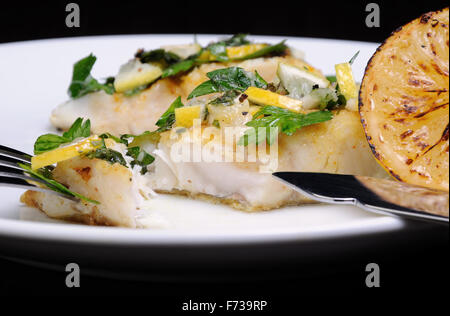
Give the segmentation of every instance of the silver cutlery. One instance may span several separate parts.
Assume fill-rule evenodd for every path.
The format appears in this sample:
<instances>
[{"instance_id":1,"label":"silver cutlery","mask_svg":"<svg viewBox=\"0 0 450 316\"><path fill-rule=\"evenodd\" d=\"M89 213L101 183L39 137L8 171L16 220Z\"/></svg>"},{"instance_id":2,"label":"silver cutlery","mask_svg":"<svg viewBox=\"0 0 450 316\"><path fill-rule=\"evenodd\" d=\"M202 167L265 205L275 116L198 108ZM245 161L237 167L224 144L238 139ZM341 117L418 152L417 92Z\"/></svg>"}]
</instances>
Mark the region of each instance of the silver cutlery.
<instances>
[{"instance_id":1,"label":"silver cutlery","mask_svg":"<svg viewBox=\"0 0 450 316\"><path fill-rule=\"evenodd\" d=\"M294 172L276 172L273 175L287 185L297 191L314 200L331 204L348 204L355 205L365 210L377 213L445 223L449 223L449 192L431 189L407 184L396 181L368 177L322 173Z\"/></svg>"},{"instance_id":2,"label":"silver cutlery","mask_svg":"<svg viewBox=\"0 0 450 316\"><path fill-rule=\"evenodd\" d=\"M48 188L48 183L31 175L25 170L18 165L21 163L29 166L31 161L31 155L22 152L15 149L0 145L0 186L15 187L54 194L61 197L69 199L73 201L79 201L79 199L73 196L52 190L53 189Z\"/></svg>"}]
</instances>

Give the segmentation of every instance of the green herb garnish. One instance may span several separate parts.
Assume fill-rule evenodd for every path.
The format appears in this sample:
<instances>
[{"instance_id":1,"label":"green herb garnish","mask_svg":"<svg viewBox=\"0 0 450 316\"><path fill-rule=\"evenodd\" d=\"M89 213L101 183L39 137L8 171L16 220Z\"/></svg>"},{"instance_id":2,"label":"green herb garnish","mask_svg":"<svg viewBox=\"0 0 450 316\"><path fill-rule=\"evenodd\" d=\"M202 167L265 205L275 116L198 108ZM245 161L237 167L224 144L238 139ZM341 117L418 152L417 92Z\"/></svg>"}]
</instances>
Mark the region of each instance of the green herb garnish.
<instances>
[{"instance_id":1,"label":"green herb garnish","mask_svg":"<svg viewBox=\"0 0 450 316\"><path fill-rule=\"evenodd\" d=\"M130 138L133 138L133 141L143 137L147 137L150 139L157 137L159 141L159 133L147 131L139 135L124 134L119 137L117 137L108 133L103 134L98 137L105 139L110 138L119 143L125 144L128 148L126 155L132 157L134 160L130 162L132 169L136 165L141 166L141 174L145 174L148 171L147 168L155 159L154 157L146 152L139 146L128 147ZM120 155L122 158L123 160L123 155ZM117 159L121 160L120 158Z\"/></svg>"},{"instance_id":2,"label":"green herb garnish","mask_svg":"<svg viewBox=\"0 0 450 316\"><path fill-rule=\"evenodd\" d=\"M163 49L154 49L156 50L147 51L139 50L135 55L135 57L140 59L139 60L143 63L156 62L162 62L162 61L170 65L180 61L181 59L179 56L174 53L166 51Z\"/></svg>"},{"instance_id":3,"label":"green herb garnish","mask_svg":"<svg viewBox=\"0 0 450 316\"><path fill-rule=\"evenodd\" d=\"M156 132L163 132L169 130L175 122L175 108L179 108L184 106L182 102L181 101L181 97L178 97L169 107L163 114L160 118L155 124L159 127Z\"/></svg>"},{"instance_id":4,"label":"green herb garnish","mask_svg":"<svg viewBox=\"0 0 450 316\"><path fill-rule=\"evenodd\" d=\"M243 45L250 44L250 41L248 40L247 39L248 34L242 33L238 34L236 34L229 38L218 42L227 46L239 46Z\"/></svg>"},{"instance_id":5,"label":"green herb garnish","mask_svg":"<svg viewBox=\"0 0 450 316\"><path fill-rule=\"evenodd\" d=\"M96 57L91 54L90 55L82 59L76 63L73 68L72 80L70 85L68 91L69 96L74 99L78 98L92 92L103 90L108 94L112 94L115 92L113 83L114 81L112 77L106 79L105 83L99 83L96 79L91 76L91 71L96 61Z\"/></svg>"},{"instance_id":6,"label":"green herb garnish","mask_svg":"<svg viewBox=\"0 0 450 316\"><path fill-rule=\"evenodd\" d=\"M61 136L54 134L46 134L39 136L34 145L34 154L38 154L58 148L60 145L74 141L77 138L90 136L90 121L89 119L84 122L82 118L78 118L72 125L68 131Z\"/></svg>"},{"instance_id":7,"label":"green herb garnish","mask_svg":"<svg viewBox=\"0 0 450 316\"><path fill-rule=\"evenodd\" d=\"M246 38L247 34L237 34L228 39L223 40L210 44L204 48L197 54L180 61L171 65L164 70L161 78L164 78L176 75L188 71L197 66L203 63L216 62L239 61L261 57L269 55L279 54L285 51L287 47L283 41L275 45L267 46L251 54L238 58L229 58L226 51L226 47L245 45L251 43ZM208 50L216 59L204 61L198 58L204 50Z\"/></svg>"},{"instance_id":8,"label":"green herb garnish","mask_svg":"<svg viewBox=\"0 0 450 316\"><path fill-rule=\"evenodd\" d=\"M218 120L214 120L212 123L213 126L217 128L220 128L220 122Z\"/></svg>"},{"instance_id":9,"label":"green herb garnish","mask_svg":"<svg viewBox=\"0 0 450 316\"><path fill-rule=\"evenodd\" d=\"M254 119L246 124L248 126L253 128L246 131L237 144L245 146L251 143L255 143L258 144L265 140L266 140L269 145L273 143L277 135L281 132L289 136L294 134L299 129L306 126L327 121L332 119L333 115L330 111L320 111L312 112L307 114L297 113L277 107L271 106L265 106L254 115ZM259 129L259 127L264 127L265 129Z\"/></svg>"},{"instance_id":10,"label":"green herb garnish","mask_svg":"<svg viewBox=\"0 0 450 316\"><path fill-rule=\"evenodd\" d=\"M236 90L230 90L228 91L227 91L221 96L210 101L209 104L216 105L222 105L226 106L233 105L235 98L241 94L241 92Z\"/></svg>"},{"instance_id":11,"label":"green herb garnish","mask_svg":"<svg viewBox=\"0 0 450 316\"><path fill-rule=\"evenodd\" d=\"M188 97L187 99L217 92L224 92L232 90L237 90L243 92L249 87L253 86L261 88L267 88L267 82L255 72L255 74L246 71L242 68L238 67L228 67L230 68L218 69L208 73L207 76L210 80L204 82L195 88Z\"/></svg>"},{"instance_id":12,"label":"green herb garnish","mask_svg":"<svg viewBox=\"0 0 450 316\"><path fill-rule=\"evenodd\" d=\"M283 52L288 48L285 44L285 40L275 45L273 45L267 46L251 54L238 58L233 59L234 61L243 60L253 59L269 55L279 54Z\"/></svg>"},{"instance_id":13,"label":"green herb garnish","mask_svg":"<svg viewBox=\"0 0 450 316\"><path fill-rule=\"evenodd\" d=\"M176 75L180 73L185 72L190 70L197 65L197 61L193 59L188 59L179 62L166 68L163 72L160 78L164 78Z\"/></svg>"},{"instance_id":14,"label":"green herb garnish","mask_svg":"<svg viewBox=\"0 0 450 316\"><path fill-rule=\"evenodd\" d=\"M128 145L128 143L127 141L113 135L109 133L104 133L100 135L99 134L99 138L103 139L107 139L108 138L112 139L117 143L122 143L126 145Z\"/></svg>"},{"instance_id":15,"label":"green herb garnish","mask_svg":"<svg viewBox=\"0 0 450 316\"><path fill-rule=\"evenodd\" d=\"M133 158L133 161L129 162L132 168L136 165L142 166L141 167L141 174L145 174L148 170L147 167L156 159L151 155L149 154L138 146L134 146L136 147L132 147L128 148L127 155Z\"/></svg>"},{"instance_id":16,"label":"green herb garnish","mask_svg":"<svg viewBox=\"0 0 450 316\"><path fill-rule=\"evenodd\" d=\"M127 167L126 161L123 157L121 153L114 150L106 147L107 146L103 146L101 147L93 150L85 154L84 156L90 159L94 159L95 158L99 159L104 160L111 164L119 163L121 165L125 167Z\"/></svg>"},{"instance_id":17,"label":"green herb garnish","mask_svg":"<svg viewBox=\"0 0 450 316\"><path fill-rule=\"evenodd\" d=\"M349 64L352 65L358 56L360 52L361 51L357 51L357 53L349 60Z\"/></svg>"}]
</instances>

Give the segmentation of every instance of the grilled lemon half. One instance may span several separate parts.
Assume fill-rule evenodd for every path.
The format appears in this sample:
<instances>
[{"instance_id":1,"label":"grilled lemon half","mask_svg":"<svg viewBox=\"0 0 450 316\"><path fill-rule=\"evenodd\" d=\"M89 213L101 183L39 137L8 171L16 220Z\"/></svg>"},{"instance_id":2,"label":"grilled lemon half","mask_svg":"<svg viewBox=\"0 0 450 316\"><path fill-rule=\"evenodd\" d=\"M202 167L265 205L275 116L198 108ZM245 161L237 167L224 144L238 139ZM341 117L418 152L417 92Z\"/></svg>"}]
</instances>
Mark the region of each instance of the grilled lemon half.
<instances>
[{"instance_id":1,"label":"grilled lemon half","mask_svg":"<svg viewBox=\"0 0 450 316\"><path fill-rule=\"evenodd\" d=\"M445 9L428 13L398 29L379 47L368 63L362 83L359 98L359 111L368 141L376 158L387 171L398 180L409 183L449 191L449 17L449 9Z\"/></svg>"}]
</instances>

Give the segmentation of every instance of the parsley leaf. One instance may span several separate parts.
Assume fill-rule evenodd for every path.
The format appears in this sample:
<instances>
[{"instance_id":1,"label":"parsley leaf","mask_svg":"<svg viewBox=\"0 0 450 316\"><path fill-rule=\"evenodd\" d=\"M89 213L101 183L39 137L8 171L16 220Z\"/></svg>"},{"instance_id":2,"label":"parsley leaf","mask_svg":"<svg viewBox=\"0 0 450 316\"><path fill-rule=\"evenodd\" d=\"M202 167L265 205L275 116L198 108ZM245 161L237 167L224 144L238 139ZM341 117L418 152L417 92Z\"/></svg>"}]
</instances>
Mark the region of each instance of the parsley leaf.
<instances>
[{"instance_id":1,"label":"parsley leaf","mask_svg":"<svg viewBox=\"0 0 450 316\"><path fill-rule=\"evenodd\" d=\"M71 98L75 99L85 95L89 93L98 91L103 90L108 94L112 94L115 92L112 78L108 78L103 84L98 82L96 79L91 76L91 71L96 61L96 57L92 54L80 60L74 65L73 69L72 80L70 85L68 89L68 93Z\"/></svg>"},{"instance_id":2,"label":"parsley leaf","mask_svg":"<svg viewBox=\"0 0 450 316\"><path fill-rule=\"evenodd\" d=\"M39 136L35 142L34 147L34 154L37 155L42 153L48 151L58 148L60 145L65 143L70 142L70 141L63 137L58 135L52 134L46 134Z\"/></svg>"},{"instance_id":3,"label":"parsley leaf","mask_svg":"<svg viewBox=\"0 0 450 316\"><path fill-rule=\"evenodd\" d=\"M218 61L222 61L222 62L230 60L229 59L227 54L226 47L227 47L225 43L219 43L221 42L218 43L210 44L207 48L210 52L216 59Z\"/></svg>"},{"instance_id":4,"label":"parsley leaf","mask_svg":"<svg viewBox=\"0 0 450 316\"><path fill-rule=\"evenodd\" d=\"M250 43L250 41L246 38L248 34L242 33L238 34L236 34L231 37L228 39L220 41L219 43L222 43L226 45L227 46L238 46L245 45Z\"/></svg>"},{"instance_id":5,"label":"parsley leaf","mask_svg":"<svg viewBox=\"0 0 450 316\"><path fill-rule=\"evenodd\" d=\"M136 58L139 58L142 63L157 62L163 61L170 65L178 62L182 59L177 55L175 53L169 52L163 49L157 49L149 51L139 50L138 51L135 55Z\"/></svg>"},{"instance_id":6,"label":"parsley leaf","mask_svg":"<svg viewBox=\"0 0 450 316\"><path fill-rule=\"evenodd\" d=\"M284 40L278 44L267 46L251 54L243 56L243 57L232 59L237 61L242 60L253 59L269 55L278 54L282 53L283 52L288 48L285 44L285 40Z\"/></svg>"},{"instance_id":7,"label":"parsley leaf","mask_svg":"<svg viewBox=\"0 0 450 316\"><path fill-rule=\"evenodd\" d=\"M164 78L176 75L182 72L185 72L191 69L196 66L196 60L192 59L187 59L174 64L166 68L163 72L160 78Z\"/></svg>"},{"instance_id":8,"label":"parsley leaf","mask_svg":"<svg viewBox=\"0 0 450 316\"><path fill-rule=\"evenodd\" d=\"M149 132L151 131L146 131L141 134L137 135L129 134L124 134L120 136L120 138L124 144L125 143L128 147L129 143L129 138L133 138L131 145L136 142L138 143L144 140L149 141L153 143L157 143L159 141L160 137L159 132L155 131Z\"/></svg>"},{"instance_id":9,"label":"parsley leaf","mask_svg":"<svg viewBox=\"0 0 450 316\"><path fill-rule=\"evenodd\" d=\"M88 118L83 124L83 118L77 118L68 131L63 133L62 137L69 139L72 141L77 138L82 137L89 137L90 135L90 128L91 126L90 121Z\"/></svg>"},{"instance_id":10,"label":"parsley leaf","mask_svg":"<svg viewBox=\"0 0 450 316\"><path fill-rule=\"evenodd\" d=\"M358 56L360 52L359 49L356 54L350 59L349 64L352 65Z\"/></svg>"},{"instance_id":11,"label":"parsley leaf","mask_svg":"<svg viewBox=\"0 0 450 316\"><path fill-rule=\"evenodd\" d=\"M96 204L100 204L99 202L86 197L70 190L60 183L50 178L51 174L48 169L43 168L36 170L32 170L30 166L26 164L18 163L21 168L32 177L39 179L44 181L46 186L54 191L74 197L78 198L85 201Z\"/></svg>"},{"instance_id":12,"label":"parsley leaf","mask_svg":"<svg viewBox=\"0 0 450 316\"><path fill-rule=\"evenodd\" d=\"M117 137L109 133L104 133L100 135L99 134L99 138L104 139L110 138L114 140L117 143L122 143L126 145L128 145L128 142L125 140L119 137Z\"/></svg>"},{"instance_id":13,"label":"parsley leaf","mask_svg":"<svg viewBox=\"0 0 450 316\"><path fill-rule=\"evenodd\" d=\"M138 146L134 146L136 147L129 147L126 155L131 157L134 159L130 164L132 168L136 165L142 166L141 167L141 174L145 174L148 171L147 168L155 159L154 157L143 150Z\"/></svg>"},{"instance_id":14,"label":"parsley leaf","mask_svg":"<svg viewBox=\"0 0 450 316\"><path fill-rule=\"evenodd\" d=\"M155 124L159 127L156 132L161 132L169 130L175 122L175 108L179 108L184 106L182 102L181 101L181 97L178 97L169 107L163 114L160 118Z\"/></svg>"},{"instance_id":15,"label":"parsley leaf","mask_svg":"<svg viewBox=\"0 0 450 316\"><path fill-rule=\"evenodd\" d=\"M238 67L229 67L231 68L220 69L207 73L208 78L209 78L224 91L232 90L236 90L245 91L248 87L253 86L261 88L266 88L267 84L259 75L255 75L251 73L246 71L242 68Z\"/></svg>"},{"instance_id":16,"label":"parsley leaf","mask_svg":"<svg viewBox=\"0 0 450 316\"><path fill-rule=\"evenodd\" d=\"M135 146L129 147L129 139L133 137L132 146L135 141L139 142L139 138L147 137L151 142L157 135L159 139L159 133L147 131L139 135L124 134L119 137L113 135L108 133L105 133L99 136L99 137L103 139L110 138L119 143L125 144L128 148L126 155L132 157L134 160L130 162L132 168L136 165L141 166L141 174L145 174L148 170L147 171L147 166L151 164L155 159L154 157L146 152L139 146ZM97 158L106 160L112 163L117 162L125 166L126 166L125 161L120 153L110 150L107 152L105 150L95 153L91 153L92 157L90 158Z\"/></svg>"},{"instance_id":17,"label":"parsley leaf","mask_svg":"<svg viewBox=\"0 0 450 316\"><path fill-rule=\"evenodd\" d=\"M237 34L227 39L223 40L213 43L209 44L206 48L216 59L216 61L229 61L230 59L227 54L226 48L230 46L238 46L245 45L250 43L246 38L247 34Z\"/></svg>"},{"instance_id":18,"label":"parsley leaf","mask_svg":"<svg viewBox=\"0 0 450 316\"><path fill-rule=\"evenodd\" d=\"M210 101L209 104L218 105L223 105L227 106L232 105L235 98L241 94L241 92L236 90L230 90L228 91L227 91L221 96Z\"/></svg>"},{"instance_id":19,"label":"parsley leaf","mask_svg":"<svg viewBox=\"0 0 450 316\"><path fill-rule=\"evenodd\" d=\"M90 159L94 159L95 158L107 161L108 163L113 164L118 163L123 166L127 167L126 161L123 157L121 153L112 149L105 147L107 146L103 146L101 147L88 152L84 156Z\"/></svg>"},{"instance_id":20,"label":"parsley leaf","mask_svg":"<svg viewBox=\"0 0 450 316\"><path fill-rule=\"evenodd\" d=\"M237 67L228 67L230 68L218 69L208 73L207 76L210 80L202 83L194 89L188 97L187 99L217 92L224 92L232 90L237 90L243 92L249 87L253 86L261 88L267 88L267 82L260 76L257 73L253 74L244 70L243 68Z\"/></svg>"},{"instance_id":21,"label":"parsley leaf","mask_svg":"<svg viewBox=\"0 0 450 316\"><path fill-rule=\"evenodd\" d=\"M266 140L269 145L273 143L277 134L281 132L289 136L294 134L299 129L306 126L327 121L332 119L333 115L330 111L320 111L312 112L307 114L297 113L277 107L271 106L265 106L254 115L254 119L246 124L248 126L253 128L246 131L237 144L246 146L250 143L254 143L258 144L265 140ZM261 129L258 127L263 127L266 129Z\"/></svg>"},{"instance_id":22,"label":"parsley leaf","mask_svg":"<svg viewBox=\"0 0 450 316\"><path fill-rule=\"evenodd\" d=\"M71 142L77 138L82 137L90 137L90 121L89 119L84 122L82 118L78 118L72 125L68 131L61 136L53 134L45 134L38 137L34 145L34 154L38 154L58 148L60 145Z\"/></svg>"}]
</instances>

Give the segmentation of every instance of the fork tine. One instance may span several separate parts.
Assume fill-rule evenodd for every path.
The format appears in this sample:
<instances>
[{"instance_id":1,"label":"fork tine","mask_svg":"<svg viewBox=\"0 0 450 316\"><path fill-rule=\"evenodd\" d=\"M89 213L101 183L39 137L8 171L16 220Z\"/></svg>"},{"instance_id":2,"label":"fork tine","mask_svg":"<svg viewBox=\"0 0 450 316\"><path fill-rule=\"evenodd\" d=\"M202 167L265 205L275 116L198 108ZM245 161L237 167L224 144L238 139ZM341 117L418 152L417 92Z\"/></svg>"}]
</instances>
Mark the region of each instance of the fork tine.
<instances>
[{"instance_id":1,"label":"fork tine","mask_svg":"<svg viewBox=\"0 0 450 316\"><path fill-rule=\"evenodd\" d=\"M37 182L44 184L46 182L40 179L34 178L25 174L22 170L17 169L6 166L1 166L0 164L0 176L4 177L17 178Z\"/></svg>"},{"instance_id":2,"label":"fork tine","mask_svg":"<svg viewBox=\"0 0 450 316\"><path fill-rule=\"evenodd\" d=\"M17 164L20 163L26 163L15 158L5 156L0 154L0 166L9 166L9 167L21 170L23 169Z\"/></svg>"},{"instance_id":3,"label":"fork tine","mask_svg":"<svg viewBox=\"0 0 450 316\"><path fill-rule=\"evenodd\" d=\"M24 161L24 159L18 158L16 158L13 154L9 153L6 156L1 154L1 153L5 152L0 150L0 165L5 165L21 170L23 169L19 166L18 167L18 163L22 163L29 164L31 160L31 158L30 157L30 161ZM54 167L52 164L46 167L47 168L53 171Z\"/></svg>"},{"instance_id":4,"label":"fork tine","mask_svg":"<svg viewBox=\"0 0 450 316\"><path fill-rule=\"evenodd\" d=\"M47 183L40 179L27 175L24 171L17 163L24 163L29 165L31 161L31 156L27 154L11 148L1 145L0 146L0 186L15 187L21 188L53 194L73 201L78 202L79 198L58 192L57 192L46 187L40 187L33 184L32 182L47 185ZM48 168L52 168L52 166L48 166Z\"/></svg>"},{"instance_id":5,"label":"fork tine","mask_svg":"<svg viewBox=\"0 0 450 316\"><path fill-rule=\"evenodd\" d=\"M0 154L2 154L10 157L15 158L24 162L31 162L31 155L25 153L15 149L7 147L7 146L0 145Z\"/></svg>"},{"instance_id":6,"label":"fork tine","mask_svg":"<svg viewBox=\"0 0 450 316\"><path fill-rule=\"evenodd\" d=\"M73 201L75 202L79 202L79 199L75 197L63 194L43 187L39 187L32 184L23 179L6 176L1 176L0 174L0 186L13 187L32 190L46 193L50 193ZM32 180L35 181L34 177Z\"/></svg>"}]
</instances>

